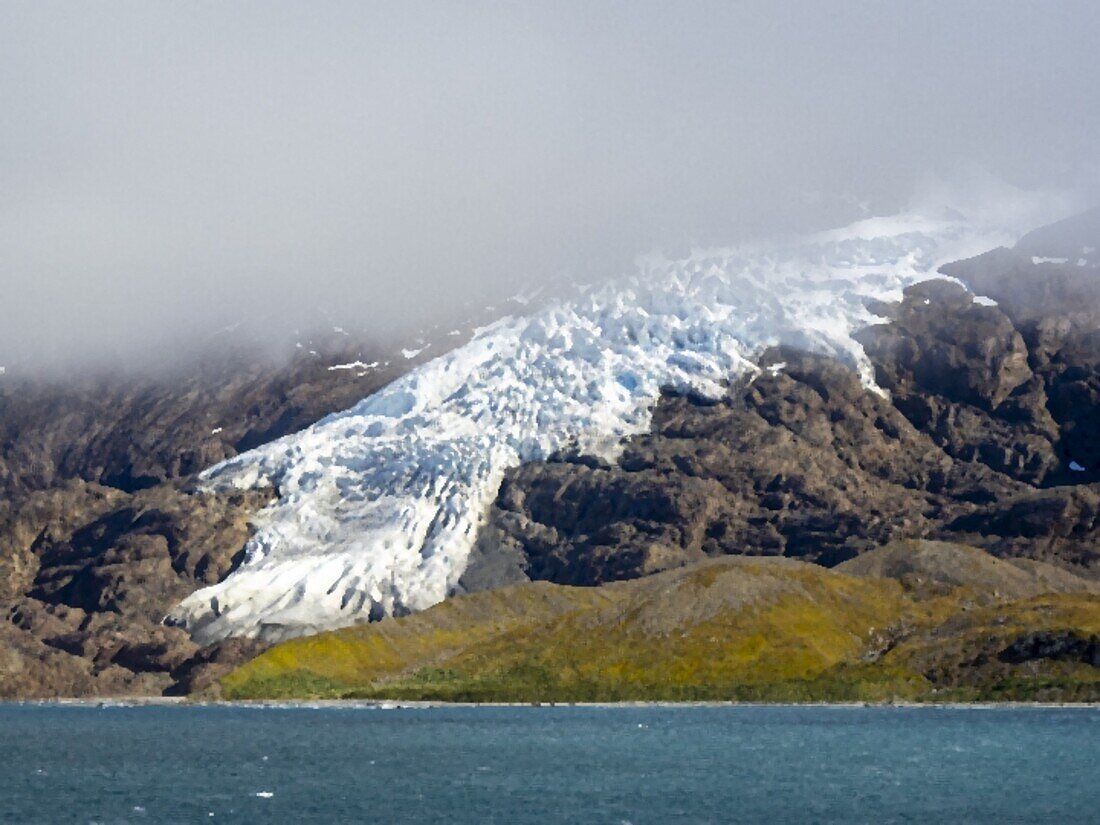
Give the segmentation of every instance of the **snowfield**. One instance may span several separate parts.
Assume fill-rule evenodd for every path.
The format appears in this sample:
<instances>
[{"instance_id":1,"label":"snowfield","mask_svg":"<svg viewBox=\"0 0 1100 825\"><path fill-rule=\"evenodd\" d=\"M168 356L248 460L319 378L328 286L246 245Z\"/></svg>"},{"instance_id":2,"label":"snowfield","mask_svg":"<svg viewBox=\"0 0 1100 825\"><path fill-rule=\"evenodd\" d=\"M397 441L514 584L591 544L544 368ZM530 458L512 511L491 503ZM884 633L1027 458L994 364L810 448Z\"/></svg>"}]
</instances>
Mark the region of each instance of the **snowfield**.
<instances>
[{"instance_id":1,"label":"snowfield","mask_svg":"<svg viewBox=\"0 0 1100 825\"><path fill-rule=\"evenodd\" d=\"M275 486L279 498L258 515L243 565L223 582L192 594L167 617L204 643L232 636L256 636L276 640L428 607L444 599L461 577L479 526L508 468L567 449L613 457L623 438L649 429L651 408L664 387L715 397L729 378L757 370L752 359L766 346L785 343L836 356L853 365L872 389L872 368L852 332L877 320L864 305L868 298L896 300L905 286L934 277L939 265L1014 241L1019 227L971 224L964 220L930 220L913 215L867 221L793 242L704 251L680 261L647 260L636 273L518 317L507 317L479 331L469 343L421 366L350 409L207 470L202 478L211 489Z\"/></svg>"}]
</instances>

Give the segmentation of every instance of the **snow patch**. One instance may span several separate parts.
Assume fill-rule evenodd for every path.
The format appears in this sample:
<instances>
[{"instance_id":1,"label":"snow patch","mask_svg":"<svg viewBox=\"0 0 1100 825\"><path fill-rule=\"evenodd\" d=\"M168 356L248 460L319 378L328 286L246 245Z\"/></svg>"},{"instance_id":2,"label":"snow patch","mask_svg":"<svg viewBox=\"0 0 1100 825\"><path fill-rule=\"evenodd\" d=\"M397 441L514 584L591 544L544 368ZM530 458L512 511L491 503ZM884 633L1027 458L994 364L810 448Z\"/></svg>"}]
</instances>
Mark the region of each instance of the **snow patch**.
<instances>
[{"instance_id":1,"label":"snow patch","mask_svg":"<svg viewBox=\"0 0 1100 825\"><path fill-rule=\"evenodd\" d=\"M357 361L341 364L332 365L327 368L328 371L349 370L362 370L367 371L375 369L379 366L379 362L376 361L368 363L357 360ZM360 376L366 373L361 372Z\"/></svg>"}]
</instances>

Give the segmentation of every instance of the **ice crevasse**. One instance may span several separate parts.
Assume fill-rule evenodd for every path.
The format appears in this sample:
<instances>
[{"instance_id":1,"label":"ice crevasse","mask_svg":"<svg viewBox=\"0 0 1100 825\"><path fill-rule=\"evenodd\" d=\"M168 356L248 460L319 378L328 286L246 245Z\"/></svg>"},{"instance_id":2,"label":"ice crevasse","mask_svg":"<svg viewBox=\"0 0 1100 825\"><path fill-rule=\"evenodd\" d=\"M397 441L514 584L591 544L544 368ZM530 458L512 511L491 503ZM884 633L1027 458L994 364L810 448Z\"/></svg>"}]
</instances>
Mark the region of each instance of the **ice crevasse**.
<instances>
[{"instance_id":1,"label":"ice crevasse","mask_svg":"<svg viewBox=\"0 0 1100 825\"><path fill-rule=\"evenodd\" d=\"M245 562L223 581L189 595L167 618L205 643L236 635L280 639L429 607L447 597L463 574L479 527L508 468L567 450L613 457L625 437L648 430L652 407L664 388L719 397L729 379L757 369L752 359L766 346L782 343L838 357L858 370L866 384L873 387L872 368L852 333L877 320L867 307L868 299L896 300L905 286L934 277L941 264L1013 241L1013 227L977 226L965 220L930 220L911 215L872 220L791 242L702 251L678 261L648 260L635 273L595 288L584 289L522 317L507 317L479 331L468 343L421 366L347 410L206 470L202 482L212 489L275 486L279 497L255 517L256 531L246 546Z\"/></svg>"}]
</instances>

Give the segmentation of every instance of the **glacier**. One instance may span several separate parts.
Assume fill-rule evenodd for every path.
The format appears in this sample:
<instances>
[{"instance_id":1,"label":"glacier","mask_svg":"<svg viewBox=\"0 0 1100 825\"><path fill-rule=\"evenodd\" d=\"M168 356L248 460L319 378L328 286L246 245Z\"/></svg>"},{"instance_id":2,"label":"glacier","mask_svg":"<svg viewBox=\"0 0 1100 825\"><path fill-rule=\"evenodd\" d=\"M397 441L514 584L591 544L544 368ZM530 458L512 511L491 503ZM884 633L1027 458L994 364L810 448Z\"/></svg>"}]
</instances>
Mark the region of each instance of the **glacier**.
<instances>
[{"instance_id":1,"label":"glacier","mask_svg":"<svg viewBox=\"0 0 1100 825\"><path fill-rule=\"evenodd\" d=\"M204 644L237 635L274 641L430 607L447 597L460 579L479 528L508 468L566 451L614 457L624 438L648 430L652 407L664 388L716 398L725 392L729 379L758 371L753 358L766 346L783 343L834 356L850 364L873 390L873 369L852 333L878 320L867 307L868 299L897 300L906 286L938 276L939 265L1013 242L1024 227L953 216L936 220L912 214L863 221L846 228L790 241L697 251L683 260L644 259L633 273L597 287L582 287L521 317L505 317L478 331L469 342L422 365L370 397L303 430L207 469L201 482L210 489L274 487L278 497L256 516L243 563L224 581L191 594L167 618Z\"/></svg>"}]
</instances>

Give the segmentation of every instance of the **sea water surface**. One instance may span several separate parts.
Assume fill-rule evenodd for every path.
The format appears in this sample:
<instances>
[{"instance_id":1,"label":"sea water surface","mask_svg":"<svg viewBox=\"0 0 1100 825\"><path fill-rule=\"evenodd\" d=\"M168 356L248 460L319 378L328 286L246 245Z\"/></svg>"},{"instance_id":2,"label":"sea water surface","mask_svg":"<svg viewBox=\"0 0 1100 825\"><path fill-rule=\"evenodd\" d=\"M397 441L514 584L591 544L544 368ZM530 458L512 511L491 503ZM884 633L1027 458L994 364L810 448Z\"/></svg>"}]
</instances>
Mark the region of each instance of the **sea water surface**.
<instances>
[{"instance_id":1,"label":"sea water surface","mask_svg":"<svg viewBox=\"0 0 1100 825\"><path fill-rule=\"evenodd\" d=\"M0 821L16 823L230 822L513 823L828 822L1100 822L1100 708L723 707L449 707L408 709L204 706L104 707L0 704Z\"/></svg>"}]
</instances>

